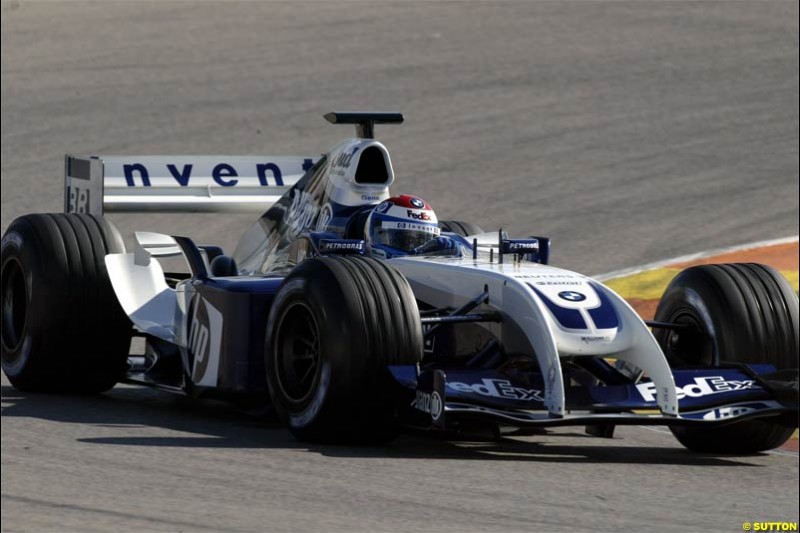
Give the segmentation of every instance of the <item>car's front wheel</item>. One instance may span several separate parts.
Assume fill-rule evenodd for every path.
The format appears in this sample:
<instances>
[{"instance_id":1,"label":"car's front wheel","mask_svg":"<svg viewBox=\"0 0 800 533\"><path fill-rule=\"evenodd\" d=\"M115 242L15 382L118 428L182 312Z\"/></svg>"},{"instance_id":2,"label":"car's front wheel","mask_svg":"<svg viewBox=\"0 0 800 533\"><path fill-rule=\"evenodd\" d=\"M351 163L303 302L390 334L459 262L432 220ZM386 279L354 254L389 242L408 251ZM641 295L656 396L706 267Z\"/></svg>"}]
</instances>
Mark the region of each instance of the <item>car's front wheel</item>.
<instances>
[{"instance_id":1,"label":"car's front wheel","mask_svg":"<svg viewBox=\"0 0 800 533\"><path fill-rule=\"evenodd\" d=\"M655 317L656 321L681 324L685 328L672 330L656 329L656 337L672 367L715 367L727 363L771 364L779 371L794 370L796 384L798 364L798 299L790 284L780 273L768 266L757 264L718 264L691 267L681 272L669 285L659 303ZM779 447L791 437L795 426L787 421L766 418L734 423L716 427L671 427L674 436L685 446L692 451L722 453L753 453Z\"/></svg>"},{"instance_id":2,"label":"car's front wheel","mask_svg":"<svg viewBox=\"0 0 800 533\"><path fill-rule=\"evenodd\" d=\"M404 277L390 265L370 258L356 257L325 257L305 260L287 276L277 294L268 318L265 361L270 394L277 413L296 437L306 441L331 442L378 443L391 439L396 433L393 399L387 365L417 364L423 355L423 342L418 308L410 287Z\"/></svg>"}]
</instances>

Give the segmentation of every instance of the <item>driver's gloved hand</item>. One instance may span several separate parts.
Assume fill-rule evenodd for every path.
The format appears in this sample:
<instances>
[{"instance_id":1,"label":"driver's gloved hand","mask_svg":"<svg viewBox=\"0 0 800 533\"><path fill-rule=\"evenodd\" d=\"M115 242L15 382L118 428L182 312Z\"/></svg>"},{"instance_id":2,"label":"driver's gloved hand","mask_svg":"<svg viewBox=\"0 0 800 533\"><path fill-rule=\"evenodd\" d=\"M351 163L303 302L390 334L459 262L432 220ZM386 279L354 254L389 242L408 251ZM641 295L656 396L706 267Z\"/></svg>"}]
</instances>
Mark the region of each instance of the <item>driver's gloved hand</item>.
<instances>
[{"instance_id":1,"label":"driver's gloved hand","mask_svg":"<svg viewBox=\"0 0 800 533\"><path fill-rule=\"evenodd\" d=\"M419 255L428 253L452 250L456 249L458 245L457 245L456 241L449 237L439 236L441 237L436 237L428 241L424 244L414 249L412 253Z\"/></svg>"}]
</instances>

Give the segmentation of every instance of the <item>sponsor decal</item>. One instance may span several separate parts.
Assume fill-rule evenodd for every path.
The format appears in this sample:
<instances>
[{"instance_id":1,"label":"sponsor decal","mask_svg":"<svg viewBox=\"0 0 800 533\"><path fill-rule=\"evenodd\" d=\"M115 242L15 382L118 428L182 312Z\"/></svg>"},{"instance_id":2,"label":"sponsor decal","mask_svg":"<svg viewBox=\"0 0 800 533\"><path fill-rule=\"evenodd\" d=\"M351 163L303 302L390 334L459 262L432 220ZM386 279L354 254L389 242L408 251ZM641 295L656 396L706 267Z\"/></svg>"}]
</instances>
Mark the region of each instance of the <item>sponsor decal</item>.
<instances>
[{"instance_id":1,"label":"sponsor decal","mask_svg":"<svg viewBox=\"0 0 800 533\"><path fill-rule=\"evenodd\" d=\"M222 313L212 306L204 299L198 297L190 326L188 344L189 351L193 354L194 360L192 374L192 381L197 384L207 386L216 386L221 343L223 321L222 320Z\"/></svg>"},{"instance_id":2,"label":"sponsor decal","mask_svg":"<svg viewBox=\"0 0 800 533\"><path fill-rule=\"evenodd\" d=\"M429 233L436 235L440 235L440 229L435 226L427 224L418 224L410 222L405 222L383 221L381 224L381 228L386 229L398 229L419 231Z\"/></svg>"},{"instance_id":3,"label":"sponsor decal","mask_svg":"<svg viewBox=\"0 0 800 533\"><path fill-rule=\"evenodd\" d=\"M320 208L316 203L313 196L308 192L300 190L296 190L290 206L285 221L290 237L294 237L307 228L311 227L312 223L319 212Z\"/></svg>"},{"instance_id":4,"label":"sponsor decal","mask_svg":"<svg viewBox=\"0 0 800 533\"><path fill-rule=\"evenodd\" d=\"M364 240L321 240L319 246L321 252L337 253L348 252L361 252L364 248Z\"/></svg>"},{"instance_id":5,"label":"sponsor decal","mask_svg":"<svg viewBox=\"0 0 800 533\"><path fill-rule=\"evenodd\" d=\"M415 220L428 221L432 220L430 216L427 212L423 211L419 212L416 212L408 208L407 213L407 217Z\"/></svg>"},{"instance_id":6,"label":"sponsor decal","mask_svg":"<svg viewBox=\"0 0 800 533\"><path fill-rule=\"evenodd\" d=\"M594 342L609 342L612 340L612 336L600 335L595 335L593 336L580 336L580 340L587 344Z\"/></svg>"},{"instance_id":7,"label":"sponsor decal","mask_svg":"<svg viewBox=\"0 0 800 533\"><path fill-rule=\"evenodd\" d=\"M375 212L383 214L385 213L390 209L393 204L391 203L392 202L384 201L375 208Z\"/></svg>"},{"instance_id":8,"label":"sponsor decal","mask_svg":"<svg viewBox=\"0 0 800 533\"><path fill-rule=\"evenodd\" d=\"M431 393L417 390L415 400L411 403L412 407L420 411L430 414L434 422L440 418L443 411L443 401L437 390Z\"/></svg>"},{"instance_id":9,"label":"sponsor decal","mask_svg":"<svg viewBox=\"0 0 800 533\"><path fill-rule=\"evenodd\" d=\"M537 281L534 285L547 286L570 286L583 285L584 282L580 281Z\"/></svg>"},{"instance_id":10,"label":"sponsor decal","mask_svg":"<svg viewBox=\"0 0 800 533\"><path fill-rule=\"evenodd\" d=\"M368 194L362 194L361 196L361 200L366 201L376 201L380 200L380 196L376 195Z\"/></svg>"},{"instance_id":11,"label":"sponsor decal","mask_svg":"<svg viewBox=\"0 0 800 533\"><path fill-rule=\"evenodd\" d=\"M742 406L731 406L714 409L702 416L704 420L720 420L739 416L758 410L752 407Z\"/></svg>"},{"instance_id":12,"label":"sponsor decal","mask_svg":"<svg viewBox=\"0 0 800 533\"><path fill-rule=\"evenodd\" d=\"M538 241L532 240L507 240L503 243L505 247L504 253L515 253L517 254L534 253L539 251L539 246Z\"/></svg>"},{"instance_id":13,"label":"sponsor decal","mask_svg":"<svg viewBox=\"0 0 800 533\"><path fill-rule=\"evenodd\" d=\"M542 395L542 391L533 389L527 389L520 387L515 387L509 380L483 378L482 382L471 384L460 382L447 382L446 386L455 391L463 393L473 393L490 397L517 400L542 402L544 399Z\"/></svg>"},{"instance_id":14,"label":"sponsor decal","mask_svg":"<svg viewBox=\"0 0 800 533\"><path fill-rule=\"evenodd\" d=\"M410 202L412 206L417 208L420 209L424 208L425 205L423 201L418 198L415 197L410 199Z\"/></svg>"},{"instance_id":15,"label":"sponsor decal","mask_svg":"<svg viewBox=\"0 0 800 533\"><path fill-rule=\"evenodd\" d=\"M355 146L349 151L342 151L331 157L329 175L337 177L344 178L350 168L356 154L360 148L359 146Z\"/></svg>"},{"instance_id":16,"label":"sponsor decal","mask_svg":"<svg viewBox=\"0 0 800 533\"><path fill-rule=\"evenodd\" d=\"M129 163L121 165L122 175L127 187L151 187L153 179L171 178L178 185L182 187L190 186L193 176L196 182L201 181L206 182L209 176L215 185L225 187L233 187L239 184L239 177L257 177L259 186L284 186L284 175L287 171L274 162L264 162L254 163L254 173L252 164L246 165L236 165L224 162L204 163L199 171L194 164L166 164L162 167L153 168L141 163ZM305 158L301 168L305 172L313 166L313 160Z\"/></svg>"},{"instance_id":17,"label":"sponsor decal","mask_svg":"<svg viewBox=\"0 0 800 533\"><path fill-rule=\"evenodd\" d=\"M694 382L681 387L676 385L677 399L679 400L687 397L694 398L728 392L755 389L761 388L752 380L727 380L721 376L705 377L693 378ZM644 400L648 402L652 402L656 401L656 387L654 383L650 382L646 383L641 383L636 385L637 390Z\"/></svg>"},{"instance_id":18,"label":"sponsor decal","mask_svg":"<svg viewBox=\"0 0 800 533\"><path fill-rule=\"evenodd\" d=\"M331 164L332 167L343 168L349 168L356 153L360 148L357 146L352 149L351 153L343 152L339 153L339 155L334 158Z\"/></svg>"},{"instance_id":19,"label":"sponsor decal","mask_svg":"<svg viewBox=\"0 0 800 533\"><path fill-rule=\"evenodd\" d=\"M572 302L578 302L586 300L586 296L582 293L575 291L563 291L558 293L558 295L561 299Z\"/></svg>"},{"instance_id":20,"label":"sponsor decal","mask_svg":"<svg viewBox=\"0 0 800 533\"><path fill-rule=\"evenodd\" d=\"M322 209L317 220L315 228L316 231L324 231L327 227L331 220L333 216L333 209L331 203L326 203Z\"/></svg>"}]
</instances>

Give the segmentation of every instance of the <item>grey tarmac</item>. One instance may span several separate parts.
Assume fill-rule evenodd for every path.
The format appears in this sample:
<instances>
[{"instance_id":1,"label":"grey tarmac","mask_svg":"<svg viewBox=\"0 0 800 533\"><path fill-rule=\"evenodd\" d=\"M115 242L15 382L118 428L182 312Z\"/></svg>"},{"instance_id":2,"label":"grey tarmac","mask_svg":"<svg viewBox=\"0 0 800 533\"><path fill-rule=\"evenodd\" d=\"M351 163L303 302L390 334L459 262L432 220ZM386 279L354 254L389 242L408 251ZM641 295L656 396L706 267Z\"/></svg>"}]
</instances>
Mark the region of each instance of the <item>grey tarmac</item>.
<instances>
[{"instance_id":1,"label":"grey tarmac","mask_svg":"<svg viewBox=\"0 0 800 533\"><path fill-rule=\"evenodd\" d=\"M440 218L469 220L483 227L552 236L556 265L596 274L702 250L798 234L798 2L246 2L45 2L2 1L2 216L2 230L19 214L61 209L63 153L148 154L311 154L323 152L351 132L321 119L328 110L399 110L407 116L405 125L377 127L377 136L390 148L397 177L396 192L417 194L431 202ZM588 437L579 427L497 442L455 441L410 433L381 449L299 445L271 419L213 402L195 403L160 392L122 385L99 397L65 397L17 392L2 378L2 501L0 526L5 531L741 531L743 521L798 521L798 458L791 454L721 457L689 454L667 433L645 428L619 428L615 440ZM161 230L231 247L253 217L222 215L113 215L123 230Z\"/></svg>"}]
</instances>

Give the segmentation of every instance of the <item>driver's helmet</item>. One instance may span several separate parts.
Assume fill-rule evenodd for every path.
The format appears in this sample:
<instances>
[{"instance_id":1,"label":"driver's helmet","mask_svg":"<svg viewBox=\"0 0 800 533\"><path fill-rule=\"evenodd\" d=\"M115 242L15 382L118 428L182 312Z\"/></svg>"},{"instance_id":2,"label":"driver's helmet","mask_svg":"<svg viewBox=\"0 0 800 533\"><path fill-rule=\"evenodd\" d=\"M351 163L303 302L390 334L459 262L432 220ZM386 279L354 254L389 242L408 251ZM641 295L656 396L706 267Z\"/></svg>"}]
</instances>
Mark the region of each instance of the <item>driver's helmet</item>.
<instances>
[{"instance_id":1,"label":"driver's helmet","mask_svg":"<svg viewBox=\"0 0 800 533\"><path fill-rule=\"evenodd\" d=\"M417 250L431 240L437 238L440 232L436 215L429 204L420 198L409 195L401 195L387 199L376 206L366 220L365 232L368 249L372 255L389 258L394 256L415 254Z\"/></svg>"}]
</instances>

